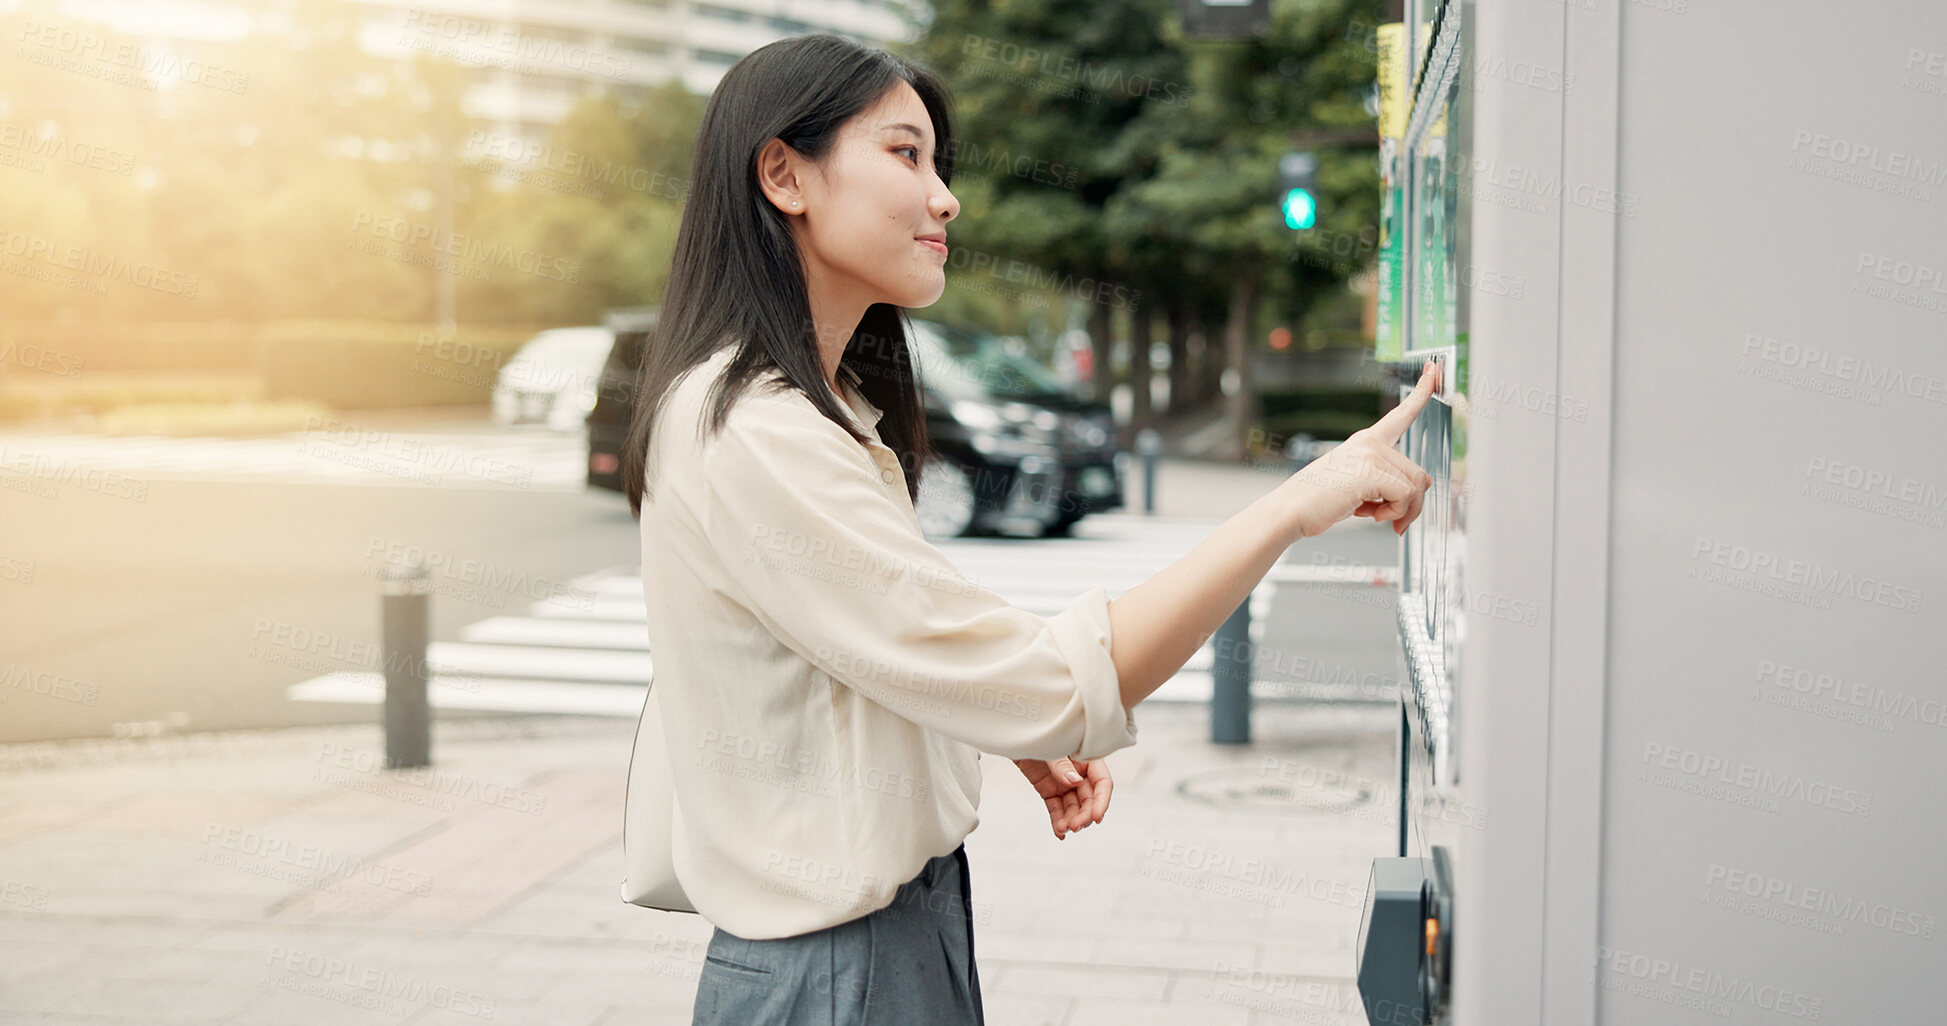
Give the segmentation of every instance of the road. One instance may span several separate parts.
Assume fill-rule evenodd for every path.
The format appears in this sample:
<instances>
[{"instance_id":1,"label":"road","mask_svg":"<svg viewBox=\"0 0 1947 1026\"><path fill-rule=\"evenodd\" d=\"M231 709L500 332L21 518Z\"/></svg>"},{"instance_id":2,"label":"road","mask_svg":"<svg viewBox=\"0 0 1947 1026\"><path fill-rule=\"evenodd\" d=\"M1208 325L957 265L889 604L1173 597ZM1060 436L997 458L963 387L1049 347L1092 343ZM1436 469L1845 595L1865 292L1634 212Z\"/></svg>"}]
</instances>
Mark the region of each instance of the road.
<instances>
[{"instance_id":1,"label":"road","mask_svg":"<svg viewBox=\"0 0 1947 1026\"><path fill-rule=\"evenodd\" d=\"M378 637L379 571L388 555L415 545L445 568L435 571L434 637L453 636L464 624L517 607L567 577L639 558L634 522L619 495L583 492L557 471L578 441L551 439L557 473L522 473L485 431L463 457L435 447L458 445L450 431L437 435L397 434L376 445L346 445L313 436L323 472L259 461L213 470L209 449L244 449L270 440L186 440L148 451L148 467L116 467L34 437L0 436L0 520L7 527L0 546L0 598L0 741L112 735L156 723L187 731L370 719L372 711L293 704L283 688L328 667L376 663L369 644ZM396 452L414 453L417 471L444 474L438 484L399 468L333 474L356 458L378 465ZM143 446L88 438L94 452L140 452Z\"/></svg>"},{"instance_id":2,"label":"road","mask_svg":"<svg viewBox=\"0 0 1947 1026\"><path fill-rule=\"evenodd\" d=\"M0 435L0 523L0 742L366 721L377 715L370 705L290 701L285 689L321 675L379 671L379 572L389 558L416 548L433 569L432 638L453 653L483 621L530 627L535 602L577 592L588 575L626 591L640 555L636 524L618 494L584 491L578 483L579 439L442 427L434 433L390 427L381 445L259 440L180 440L172 445ZM1284 693L1382 698L1392 668L1390 599L1376 589L1285 589L1267 607L1258 658L1260 678L1295 681ZM1084 520L1074 541L1010 539L944 543L967 575L1004 591L1022 588L1022 567L1058 553L1063 581L1033 583L1043 603L1103 582L1114 594L1128 585L1131 551L1158 567L1190 548L1215 518L1143 535L1139 517ZM1238 508L1277 476L1233 467L1185 464L1160 479L1159 490L1197 493L1223 511ZM1396 546L1384 528L1346 528L1292 549L1287 562L1389 563Z\"/></svg>"}]
</instances>

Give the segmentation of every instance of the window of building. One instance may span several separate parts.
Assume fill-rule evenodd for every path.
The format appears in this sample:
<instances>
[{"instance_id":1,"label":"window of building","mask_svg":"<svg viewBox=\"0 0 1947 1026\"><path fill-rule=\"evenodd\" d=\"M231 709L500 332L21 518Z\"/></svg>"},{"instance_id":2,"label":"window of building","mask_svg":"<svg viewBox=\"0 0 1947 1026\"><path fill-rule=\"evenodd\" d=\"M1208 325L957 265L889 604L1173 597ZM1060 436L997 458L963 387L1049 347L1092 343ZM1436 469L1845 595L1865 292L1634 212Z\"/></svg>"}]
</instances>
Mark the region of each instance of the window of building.
<instances>
[{"instance_id":1,"label":"window of building","mask_svg":"<svg viewBox=\"0 0 1947 1026\"><path fill-rule=\"evenodd\" d=\"M755 16L752 12L705 3L694 3L693 10L698 14L726 21L741 23L751 21Z\"/></svg>"}]
</instances>

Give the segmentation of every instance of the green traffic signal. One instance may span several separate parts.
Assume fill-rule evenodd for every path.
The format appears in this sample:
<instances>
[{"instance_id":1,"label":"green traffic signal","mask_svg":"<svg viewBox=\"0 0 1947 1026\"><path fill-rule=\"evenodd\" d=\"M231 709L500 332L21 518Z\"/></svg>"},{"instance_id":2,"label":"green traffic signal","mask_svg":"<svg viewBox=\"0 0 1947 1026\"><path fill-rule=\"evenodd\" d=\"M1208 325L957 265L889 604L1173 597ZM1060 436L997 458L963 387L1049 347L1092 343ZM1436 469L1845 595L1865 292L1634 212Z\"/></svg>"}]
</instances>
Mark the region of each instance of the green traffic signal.
<instances>
[{"instance_id":1,"label":"green traffic signal","mask_svg":"<svg viewBox=\"0 0 1947 1026\"><path fill-rule=\"evenodd\" d=\"M1316 200L1310 191L1304 188L1291 188L1286 191L1281 205L1286 225L1293 230L1304 230L1314 227L1316 220Z\"/></svg>"}]
</instances>

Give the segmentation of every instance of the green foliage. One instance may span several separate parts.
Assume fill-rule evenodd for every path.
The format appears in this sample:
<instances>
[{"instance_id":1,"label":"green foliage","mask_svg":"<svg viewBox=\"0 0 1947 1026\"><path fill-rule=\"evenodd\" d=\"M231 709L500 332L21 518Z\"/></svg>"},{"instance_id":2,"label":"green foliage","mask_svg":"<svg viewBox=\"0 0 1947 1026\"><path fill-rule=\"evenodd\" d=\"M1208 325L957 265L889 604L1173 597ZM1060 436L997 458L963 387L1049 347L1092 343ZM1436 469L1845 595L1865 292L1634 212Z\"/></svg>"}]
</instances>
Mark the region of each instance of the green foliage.
<instances>
[{"instance_id":1,"label":"green foliage","mask_svg":"<svg viewBox=\"0 0 1947 1026\"><path fill-rule=\"evenodd\" d=\"M1314 0L1273 3L1270 32L1249 41L1183 39L1172 1L1089 0L1067 4L951 0L936 5L929 30L913 54L946 75L959 97L961 170L979 179L954 189L963 201L962 220L951 233L981 251L1063 272L1107 276L1152 296L1172 290L1193 306L1215 308L1242 277L1260 284L1283 316L1297 319L1319 294L1333 292L1372 261L1344 241L1375 230L1379 213L1375 140L1350 145L1293 143L1313 134L1354 139L1374 126L1365 101L1376 74L1367 40L1381 9L1376 0ZM1285 227L1277 203L1277 160L1296 145L1318 154L1318 226L1300 234Z\"/></svg>"},{"instance_id":2,"label":"green foliage","mask_svg":"<svg viewBox=\"0 0 1947 1026\"><path fill-rule=\"evenodd\" d=\"M680 89L611 86L607 97L586 101L536 154L463 111L467 83L494 74L419 52L404 60L372 56L357 46L363 10L336 0L291 0L289 33L227 42L157 44L74 14L54 0L33 0L0 16L12 52L1 88L0 225L11 281L2 318L16 322L362 319L415 323L434 316L436 275L451 275L460 323L588 323L606 306L654 304L660 299L703 100ZM170 72L192 58L214 72L196 82ZM100 41L78 54L76 38Z\"/></svg>"},{"instance_id":3,"label":"green foliage","mask_svg":"<svg viewBox=\"0 0 1947 1026\"><path fill-rule=\"evenodd\" d=\"M1266 415L1262 420L1262 429L1265 434L1281 441L1303 433L1315 439L1342 441L1355 432L1369 426L1375 420L1375 415L1351 413L1337 410L1296 410L1275 415Z\"/></svg>"},{"instance_id":4,"label":"green foliage","mask_svg":"<svg viewBox=\"0 0 1947 1026\"><path fill-rule=\"evenodd\" d=\"M1156 155L1124 138L1149 106L1187 101L1187 54L1167 37L1174 0L1091 0L1079 3L985 3L978 0L946 0L934 6L932 25L910 54L946 76L956 96L959 123L953 188L963 204L959 221L948 230L958 246L998 263L1012 261L1033 265L1035 280L1053 283L1045 292L1078 296L1088 281L1110 279L1134 286L1119 240L1105 228L1104 211L1113 196L1156 171Z\"/></svg>"},{"instance_id":5,"label":"green foliage","mask_svg":"<svg viewBox=\"0 0 1947 1026\"><path fill-rule=\"evenodd\" d=\"M1340 388L1316 387L1262 392L1263 413L1268 417L1301 411L1332 411L1350 413L1366 418L1367 422L1380 415L1380 392L1374 388Z\"/></svg>"},{"instance_id":6,"label":"green foliage","mask_svg":"<svg viewBox=\"0 0 1947 1026\"><path fill-rule=\"evenodd\" d=\"M420 52L405 60L368 55L357 45L363 9L334 0L288 0L289 33L224 42L155 44L72 13L60 0L31 0L0 14L0 29L13 49L0 92L0 203L8 300L0 320L28 324L347 319L423 324L435 315L438 275L448 274L461 324L590 323L603 307L660 302L704 102L675 83L655 90L618 85L583 101L535 153L470 115L462 102L469 82L490 74ZM958 99L955 191L962 201L947 295L933 315L963 317L1007 332L1062 325L1052 297L1086 298L1106 282L1147 304L1166 293L1211 310L1244 278L1290 318L1370 261L1370 253L1328 243L1369 234L1378 217L1373 148L1310 145L1319 156L1320 221L1303 242L1282 224L1275 200L1276 159L1306 133L1371 129L1364 102L1374 71L1361 25L1379 21L1377 0L1280 0L1267 37L1238 43L1183 39L1172 0L941 0L912 55L946 75ZM199 81L143 81L143 69L66 53L61 32L98 36L102 51L197 60L220 73Z\"/></svg>"},{"instance_id":7,"label":"green foliage","mask_svg":"<svg viewBox=\"0 0 1947 1026\"><path fill-rule=\"evenodd\" d=\"M1376 389L1316 387L1268 391L1260 394L1264 432L1280 439L1287 439L1298 434L1308 434L1319 440L1342 440L1354 432L1370 425L1381 413L1381 393Z\"/></svg>"},{"instance_id":8,"label":"green foliage","mask_svg":"<svg viewBox=\"0 0 1947 1026\"><path fill-rule=\"evenodd\" d=\"M260 372L265 396L274 399L310 399L337 409L406 407L483 403L489 399L498 371L532 335L534 327L462 327L449 334L426 324L283 322L267 329L260 342Z\"/></svg>"}]
</instances>

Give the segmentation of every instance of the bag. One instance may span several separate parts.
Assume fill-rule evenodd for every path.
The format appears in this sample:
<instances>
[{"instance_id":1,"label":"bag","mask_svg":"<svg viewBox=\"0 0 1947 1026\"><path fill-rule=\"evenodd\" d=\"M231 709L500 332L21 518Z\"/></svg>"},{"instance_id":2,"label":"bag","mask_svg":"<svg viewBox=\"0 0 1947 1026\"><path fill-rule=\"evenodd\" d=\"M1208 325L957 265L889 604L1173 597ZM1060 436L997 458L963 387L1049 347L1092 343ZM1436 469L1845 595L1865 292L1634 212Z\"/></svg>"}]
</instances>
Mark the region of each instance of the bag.
<instances>
[{"instance_id":1,"label":"bag","mask_svg":"<svg viewBox=\"0 0 1947 1026\"><path fill-rule=\"evenodd\" d=\"M683 890L674 870L673 857L675 817L673 776L653 679L645 700L632 750L625 785L623 845L624 875L620 891L623 902L666 911L697 913Z\"/></svg>"}]
</instances>

